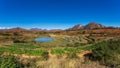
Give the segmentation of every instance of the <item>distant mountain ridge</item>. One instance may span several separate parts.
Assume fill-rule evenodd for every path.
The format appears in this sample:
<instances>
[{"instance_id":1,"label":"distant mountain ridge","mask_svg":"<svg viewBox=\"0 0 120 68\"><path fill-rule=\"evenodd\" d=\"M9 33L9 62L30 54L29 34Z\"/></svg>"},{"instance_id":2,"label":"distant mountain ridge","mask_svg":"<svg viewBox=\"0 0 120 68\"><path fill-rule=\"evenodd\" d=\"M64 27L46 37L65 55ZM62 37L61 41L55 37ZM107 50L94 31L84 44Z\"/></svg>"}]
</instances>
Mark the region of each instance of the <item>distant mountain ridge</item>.
<instances>
[{"instance_id":1,"label":"distant mountain ridge","mask_svg":"<svg viewBox=\"0 0 120 68\"><path fill-rule=\"evenodd\" d=\"M43 31L43 29L36 28L32 28L29 30L36 31Z\"/></svg>"},{"instance_id":2,"label":"distant mountain ridge","mask_svg":"<svg viewBox=\"0 0 120 68\"><path fill-rule=\"evenodd\" d=\"M86 29L90 29L88 30L93 29L98 29L109 28L103 25L95 22L91 22L89 23L88 24L84 26L79 24L74 26L73 27L68 29L69 30L77 30ZM113 28L114 28L114 27L113 26Z\"/></svg>"},{"instance_id":3,"label":"distant mountain ridge","mask_svg":"<svg viewBox=\"0 0 120 68\"><path fill-rule=\"evenodd\" d=\"M72 27L73 28L65 29L66 30L85 30L88 29L86 30L97 29L109 29L120 28L120 27L109 26L105 26L101 24L95 22L91 22L86 25L84 25L78 24ZM32 31L48 31L46 32L50 31L54 31L52 32L57 31L64 31L61 29L52 29L50 30L38 28L25 29L23 28L17 27L15 28L0 28L0 30L4 31L2 30L11 31L29 31L27 30Z\"/></svg>"}]
</instances>

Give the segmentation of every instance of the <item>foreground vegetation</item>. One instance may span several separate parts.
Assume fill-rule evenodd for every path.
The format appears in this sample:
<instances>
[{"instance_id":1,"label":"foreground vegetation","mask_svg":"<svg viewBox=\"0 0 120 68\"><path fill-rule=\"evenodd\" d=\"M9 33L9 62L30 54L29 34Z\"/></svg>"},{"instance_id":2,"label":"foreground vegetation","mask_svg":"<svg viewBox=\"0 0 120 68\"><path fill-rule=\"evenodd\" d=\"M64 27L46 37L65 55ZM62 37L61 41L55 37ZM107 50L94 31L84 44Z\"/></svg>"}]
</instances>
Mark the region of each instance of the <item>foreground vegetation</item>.
<instances>
[{"instance_id":1,"label":"foreground vegetation","mask_svg":"<svg viewBox=\"0 0 120 68\"><path fill-rule=\"evenodd\" d=\"M39 46L35 46L28 44L22 44L18 43L20 44L7 45L3 47L0 47L0 52L7 52L11 54L21 54L32 55L39 56L43 54L43 53L47 51L43 49L37 50L39 49L35 49L40 47Z\"/></svg>"},{"instance_id":2,"label":"foreground vegetation","mask_svg":"<svg viewBox=\"0 0 120 68\"><path fill-rule=\"evenodd\" d=\"M109 31L108 33L101 30L100 32L99 32L95 30L91 31L83 30L85 31L80 30L82 31L73 31L55 32L32 32L29 31L25 32L8 32L0 32L0 68L120 68L120 46L119 33L116 33L115 35L112 33L109 34ZM51 37L55 40L52 42L39 43L34 41L35 38L38 37L45 37L43 36Z\"/></svg>"},{"instance_id":3,"label":"foreground vegetation","mask_svg":"<svg viewBox=\"0 0 120 68\"><path fill-rule=\"evenodd\" d=\"M112 68L120 68L120 39L118 40L110 40L101 45L101 44L96 45L99 46L97 48L93 50L93 55L94 59L99 61L100 63L108 66Z\"/></svg>"},{"instance_id":4,"label":"foreground vegetation","mask_svg":"<svg viewBox=\"0 0 120 68\"><path fill-rule=\"evenodd\" d=\"M1 57L0 64L2 68L3 66L3 68L7 65L7 66L13 68L19 67L18 68L21 66L26 67L27 67L26 65L24 66L24 64L20 64L22 63L18 61L21 60L16 58L20 56L16 56L15 58L14 54L23 54L30 55L41 56L44 58L38 57L32 59L34 60L27 60L27 63L34 62L35 62L35 63L28 66L28 67L33 65L37 68L37 67L41 68L41 66L46 68L50 68L51 67L47 67L43 64L49 63L49 61L51 66L53 62L61 61L60 64L62 61L62 65L58 64L54 66L53 64L53 68L56 68L56 66L59 68L61 67L64 68L70 67L63 64L69 64L71 62L77 64L78 68L79 66L80 68L79 63L81 64L80 62L85 62L82 65L86 64L87 61L87 64L93 63L94 62L98 64L97 61L101 64L109 67L114 68L119 68L120 64L119 65L120 61L120 40L107 40L109 41L104 41L91 45L83 47L74 47L56 48L51 50L51 54L58 56L58 57L55 58L55 56L52 60L52 57L49 55L48 50L43 50L39 49L42 47L37 46L33 45L35 46L28 44L16 44L8 46L5 46L1 47L0 52L1 52ZM87 54L83 55L85 56L84 61L82 61L78 55L81 51L86 51L84 50L89 50L93 52L87 55ZM5 52L9 52L11 55L12 56L8 55L2 54L3 53ZM77 67L73 65L72 68L76 68ZM67 55L66 57L61 57L64 56ZM86 61L85 58L88 58ZM6 63L7 61L8 63ZM7 64L9 64L8 66ZM8 59L10 60L7 60ZM3 64L5 65L2 65Z\"/></svg>"}]
</instances>

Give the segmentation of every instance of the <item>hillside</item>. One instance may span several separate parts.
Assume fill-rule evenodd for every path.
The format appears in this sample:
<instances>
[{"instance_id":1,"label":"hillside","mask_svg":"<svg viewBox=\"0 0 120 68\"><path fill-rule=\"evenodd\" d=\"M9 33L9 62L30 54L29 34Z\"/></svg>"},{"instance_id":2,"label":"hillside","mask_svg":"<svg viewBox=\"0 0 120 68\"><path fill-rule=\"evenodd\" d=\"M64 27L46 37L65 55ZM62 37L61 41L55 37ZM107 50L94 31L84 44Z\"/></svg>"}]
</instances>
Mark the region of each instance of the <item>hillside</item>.
<instances>
[{"instance_id":1,"label":"hillside","mask_svg":"<svg viewBox=\"0 0 120 68\"><path fill-rule=\"evenodd\" d=\"M73 28L67 29L70 30L83 30L90 29L88 30L95 29L100 29L107 28L107 27L101 24L95 22L92 22L88 23L88 24L84 26L79 24L72 27Z\"/></svg>"},{"instance_id":2,"label":"hillside","mask_svg":"<svg viewBox=\"0 0 120 68\"><path fill-rule=\"evenodd\" d=\"M107 27L101 24L99 24L95 22L92 22L90 23L85 26L84 25L84 29L100 29L105 28Z\"/></svg>"}]
</instances>

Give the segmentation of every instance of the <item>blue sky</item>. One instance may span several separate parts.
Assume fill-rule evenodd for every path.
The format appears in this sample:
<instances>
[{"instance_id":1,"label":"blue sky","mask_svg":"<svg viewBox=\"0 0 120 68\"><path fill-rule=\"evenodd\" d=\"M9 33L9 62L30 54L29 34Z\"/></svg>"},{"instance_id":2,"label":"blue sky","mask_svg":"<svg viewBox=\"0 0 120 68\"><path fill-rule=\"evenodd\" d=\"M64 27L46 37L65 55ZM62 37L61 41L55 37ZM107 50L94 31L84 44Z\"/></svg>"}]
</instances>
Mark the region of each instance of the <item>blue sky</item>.
<instances>
[{"instance_id":1,"label":"blue sky","mask_svg":"<svg viewBox=\"0 0 120 68\"><path fill-rule=\"evenodd\" d=\"M82 24L84 25L90 22L96 22L100 23L104 25L111 26L119 26L120 28L120 0L0 0L0 27L15 27L30 28L34 28L34 27L46 29L65 29L73 26L77 24Z\"/></svg>"}]
</instances>

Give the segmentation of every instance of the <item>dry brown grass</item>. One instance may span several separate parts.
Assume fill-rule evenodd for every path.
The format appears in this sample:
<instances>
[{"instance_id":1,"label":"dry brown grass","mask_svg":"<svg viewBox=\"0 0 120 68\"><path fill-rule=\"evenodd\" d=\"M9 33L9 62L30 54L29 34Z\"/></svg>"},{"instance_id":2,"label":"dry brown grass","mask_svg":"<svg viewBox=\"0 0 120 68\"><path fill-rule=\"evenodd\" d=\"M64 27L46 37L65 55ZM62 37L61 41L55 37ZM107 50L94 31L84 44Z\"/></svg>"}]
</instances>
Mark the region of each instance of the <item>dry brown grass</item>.
<instances>
[{"instance_id":1,"label":"dry brown grass","mask_svg":"<svg viewBox=\"0 0 120 68\"><path fill-rule=\"evenodd\" d=\"M40 61L36 62L36 68L109 68L101 65L98 64L100 63L94 62L84 63L83 59L66 59L62 60L64 59L50 58L49 60L45 61Z\"/></svg>"}]
</instances>

